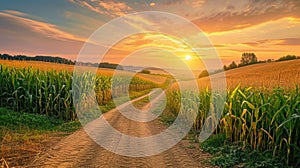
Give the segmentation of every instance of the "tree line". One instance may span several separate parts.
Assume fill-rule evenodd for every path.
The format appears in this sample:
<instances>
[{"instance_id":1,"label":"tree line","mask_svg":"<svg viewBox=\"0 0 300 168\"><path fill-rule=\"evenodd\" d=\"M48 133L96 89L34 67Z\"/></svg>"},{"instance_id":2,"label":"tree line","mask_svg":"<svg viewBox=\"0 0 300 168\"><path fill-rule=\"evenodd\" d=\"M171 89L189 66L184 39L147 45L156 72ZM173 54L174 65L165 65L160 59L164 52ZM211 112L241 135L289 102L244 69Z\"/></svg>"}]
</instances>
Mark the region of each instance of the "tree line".
<instances>
[{"instance_id":1,"label":"tree line","mask_svg":"<svg viewBox=\"0 0 300 168\"><path fill-rule=\"evenodd\" d=\"M262 60L264 61L258 61L257 56L253 53L243 53L240 62L240 64L235 63L235 61L233 61L230 65L226 66L225 64L224 69L225 71L228 70L244 66L260 63L275 62L285 61L287 60L300 59L300 56L290 55L285 56L281 57L280 58L276 60L272 59Z\"/></svg>"},{"instance_id":2,"label":"tree line","mask_svg":"<svg viewBox=\"0 0 300 168\"><path fill-rule=\"evenodd\" d=\"M75 65L77 61L73 61L65 58L60 57L46 56L37 56L31 57L23 55L14 55L14 56L7 54L0 54L0 59L3 60L9 60L28 61L38 61L56 63L60 64ZM78 62L77 65L88 66L103 68L116 69L124 70L122 69L124 68L120 65L111 63L103 63L97 64L99 63L94 63Z\"/></svg>"},{"instance_id":3,"label":"tree line","mask_svg":"<svg viewBox=\"0 0 300 168\"><path fill-rule=\"evenodd\" d=\"M0 59L5 60L10 60L27 61L37 61L50 62L64 64L74 65L75 63L74 61L67 59L59 57L45 56L39 56L31 57L23 55L14 55L14 56L7 54L0 54Z\"/></svg>"},{"instance_id":4,"label":"tree line","mask_svg":"<svg viewBox=\"0 0 300 168\"><path fill-rule=\"evenodd\" d=\"M290 55L284 56L276 60L272 59L268 59L263 61L258 61L257 56L256 57L255 53L243 53L239 64L238 64L234 61L233 60L231 64L227 65L229 66L224 65L223 69L217 70L213 72L210 73L206 70L202 71L199 75L198 77L200 78L203 77L218 73L224 70L224 71L241 67L249 65L261 63L276 62L284 61L289 60L300 59L300 56Z\"/></svg>"}]
</instances>

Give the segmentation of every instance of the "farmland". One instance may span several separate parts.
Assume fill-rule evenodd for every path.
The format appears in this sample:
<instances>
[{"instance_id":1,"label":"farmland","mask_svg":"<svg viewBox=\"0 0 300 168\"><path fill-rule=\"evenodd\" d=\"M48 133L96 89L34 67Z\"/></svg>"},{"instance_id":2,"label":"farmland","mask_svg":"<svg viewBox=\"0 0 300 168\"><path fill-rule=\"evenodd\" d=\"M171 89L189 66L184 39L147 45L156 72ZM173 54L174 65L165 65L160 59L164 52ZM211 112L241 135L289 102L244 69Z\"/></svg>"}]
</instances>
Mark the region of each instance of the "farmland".
<instances>
[{"instance_id":1,"label":"farmland","mask_svg":"<svg viewBox=\"0 0 300 168\"><path fill-rule=\"evenodd\" d=\"M289 165L294 166L299 165L300 154L299 145L300 133L298 128L300 127L300 117L299 113L300 103L300 91L298 87L300 74L300 60L287 61L261 64L248 66L231 70L225 72L227 80L227 90L224 110L220 111L216 105L211 104L211 99L218 99L217 93L214 98L209 88L209 77L197 79L200 89L200 93L196 94L192 92L181 92L175 87L167 91L167 108L161 117L164 122L172 123L178 114L180 107L180 100L183 95L189 97L191 105L199 103L198 110L193 112L196 117L191 131L198 135L204 125L207 118L212 118L211 122L217 124L217 128L214 134L219 135L224 135L224 141L220 144L237 143L241 144L241 150L249 149L264 153L268 153L270 158L275 158L284 165ZM27 112L45 116L53 117L60 121L78 121L74 108L77 104L72 102L72 72L74 67L70 65L63 66L53 63L2 61L0 66L1 78L0 80L1 88L0 106L10 109L16 112ZM100 106L104 106L111 103L112 94L111 87L111 83L113 72L112 70L100 69L94 82L89 81L91 85L95 85L95 90L97 101ZM130 91L137 93L145 93L153 88L162 86L168 79L162 76L147 74L136 74L130 84ZM82 83L76 83L79 87L83 87L87 84L85 78L91 74L86 73L77 77L82 79ZM219 122L213 120L215 113L223 114ZM118 93L122 93L122 79L119 78L119 89ZM209 151L213 151L212 146L206 146L202 149ZM239 161L229 163L227 166L231 167L239 163ZM125 76L130 74L130 72L121 72ZM209 111L212 106L214 110L210 114ZM218 77L219 73L211 77ZM187 111L191 107L184 107ZM85 101L77 101L81 104ZM55 127L49 123L50 127Z\"/></svg>"},{"instance_id":2,"label":"farmland","mask_svg":"<svg viewBox=\"0 0 300 168\"><path fill-rule=\"evenodd\" d=\"M212 91L205 89L210 87L210 77L200 78L198 81L198 85L201 91L199 95L194 95L190 92L188 93L191 97L195 97L194 102L201 102L198 111L198 115L193 127L194 131L199 132L205 123L205 119L210 117L214 118L216 114L223 114L217 128L216 133L225 134L226 138L229 142L239 142L243 144L243 148L249 146L254 150L271 152L270 156L280 158L280 160L286 164L299 165L299 158L300 154L299 145L299 138L300 117L299 113L300 105L300 92L299 88L300 80L300 60L292 60L294 61L277 62L253 65L232 70L225 72L227 83L227 95L224 111L218 111L217 106L211 104L211 99L217 99L218 95L212 96ZM180 98L182 93L179 92L176 84L171 92L169 92L168 107L171 107L171 116L177 116L180 106ZM182 82L181 84L187 88L192 82ZM217 79L221 77L220 74L210 76ZM210 107L214 107L211 116L209 114Z\"/></svg>"},{"instance_id":3,"label":"farmland","mask_svg":"<svg viewBox=\"0 0 300 168\"><path fill-rule=\"evenodd\" d=\"M295 85L300 83L300 60L298 59L296 60L287 61L281 62L276 62L260 64L257 64L230 70L226 71L225 72L226 79L227 83L227 87L230 89L234 89L239 84L243 87L250 87L270 89L277 86L288 88L289 87L294 87ZM198 84L200 88L204 89L208 86L210 86L210 79L211 78L207 77L202 78L198 79ZM211 76L213 78L217 78L221 77L219 73Z\"/></svg>"},{"instance_id":4,"label":"farmland","mask_svg":"<svg viewBox=\"0 0 300 168\"><path fill-rule=\"evenodd\" d=\"M76 120L76 115L74 109L75 104L72 103L72 73L68 71L62 70L57 71L53 69L51 70L40 70L32 67L20 68L8 67L4 65L0 65L0 69L1 77L0 81L1 85L0 89L2 94L0 101L0 106L3 107L11 108L16 111L28 111L32 113L40 114L48 116L55 116L65 120ZM96 83L95 90L98 103L100 105L108 103L112 97L111 87L112 77L105 72L107 75L98 75L94 81L90 81L90 84ZM134 77L131 82L129 88L130 86L131 91L137 91L146 90L155 87L157 84L142 79L138 77ZM84 85L88 85L84 79L88 78L90 74L86 73L75 77L82 78L77 80L82 82L75 84L79 87L84 87ZM123 84L122 82L127 78L118 77L121 78L116 80L120 89L117 93L122 93ZM145 79L147 77L141 76Z\"/></svg>"},{"instance_id":5,"label":"farmland","mask_svg":"<svg viewBox=\"0 0 300 168\"><path fill-rule=\"evenodd\" d=\"M62 71L73 72L74 68L74 65L60 64L46 62L34 61L18 61L4 60L0 60L0 64L8 67L25 68L31 67L34 69L38 69L44 71L49 71L53 70L58 71ZM153 79L153 75L137 73L136 76L147 81L149 81L159 85L163 84L166 80L166 77L161 76L157 76ZM97 72L98 75L105 76L112 76L115 72L111 69L100 68ZM117 71L119 75L130 76L134 75L133 72L121 71ZM86 66L85 69L86 67L88 71L88 69Z\"/></svg>"},{"instance_id":6,"label":"farmland","mask_svg":"<svg viewBox=\"0 0 300 168\"><path fill-rule=\"evenodd\" d=\"M286 90L281 88L275 88L272 90L262 92L262 90L249 87L250 88L243 88L237 87L236 89L228 91L224 111L220 111L217 105L211 104L211 99L218 99L219 94L212 96L211 91L203 91L198 95L194 95L189 92L189 96L194 98L193 102L196 103L200 100L198 111L198 116L194 123L193 128L194 131L199 132L203 126L209 122L217 124L217 115L221 114L222 116L215 133L226 135L226 139L230 142L239 142L243 144L245 149L248 146L255 150L262 151L271 151L273 157L277 157L282 159L281 161L287 164L299 164L297 161L300 153L299 148L299 137L300 117L298 109L300 108L300 91L298 87ZM180 106L180 96L187 93L180 93L176 91L169 92L168 107L171 107L171 116L177 116ZM211 107L214 111L209 111ZM211 120L206 121L207 117ZM184 107L188 109L190 107Z\"/></svg>"},{"instance_id":7,"label":"farmland","mask_svg":"<svg viewBox=\"0 0 300 168\"><path fill-rule=\"evenodd\" d=\"M75 109L84 99L82 96L75 104L72 99L72 76L73 66L50 63L30 61L9 61L1 60L0 70L1 78L0 115L1 120L0 124L1 146L1 157L3 157L8 161L9 165L26 165L32 157L27 158L36 154L45 147L41 147L41 143L45 141L49 144L55 143L62 132L67 132L62 134L67 134L80 128ZM94 81L87 81L83 78L88 77L92 74L85 73L76 77L83 79L78 81L77 86L82 87L88 84L92 84L96 83L95 90L97 101L102 111L105 112L115 107L114 103L111 101L112 97L111 86L113 70L105 69L99 69ZM158 76L154 79L151 75L145 74L136 74L131 81L129 86L131 99L149 92L151 88L156 87L165 83L166 78ZM119 76L115 79L118 96L122 96L125 87L124 84L129 76L134 74L130 72L119 71Z\"/></svg>"}]
</instances>

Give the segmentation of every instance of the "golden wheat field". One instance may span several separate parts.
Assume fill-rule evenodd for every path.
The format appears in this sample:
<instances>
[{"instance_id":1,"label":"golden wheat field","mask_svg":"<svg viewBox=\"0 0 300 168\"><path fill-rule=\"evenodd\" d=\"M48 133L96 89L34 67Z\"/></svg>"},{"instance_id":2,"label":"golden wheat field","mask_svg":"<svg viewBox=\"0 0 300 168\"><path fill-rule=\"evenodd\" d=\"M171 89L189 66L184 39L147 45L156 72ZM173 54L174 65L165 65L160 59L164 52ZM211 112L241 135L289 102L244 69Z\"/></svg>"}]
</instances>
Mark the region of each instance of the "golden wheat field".
<instances>
[{"instance_id":1,"label":"golden wheat field","mask_svg":"<svg viewBox=\"0 0 300 168\"><path fill-rule=\"evenodd\" d=\"M257 64L243 67L226 71L225 72L227 84L227 88L230 89L236 88L235 87L240 84L242 88L249 86L254 87L273 88L277 86L284 87L292 87L296 84L300 85L300 60L293 60L289 61L277 62ZM206 83L209 82L209 78L205 77L198 80L199 86L203 87L207 85ZM216 74L211 77L219 78L221 74Z\"/></svg>"},{"instance_id":2,"label":"golden wheat field","mask_svg":"<svg viewBox=\"0 0 300 168\"><path fill-rule=\"evenodd\" d=\"M278 86L286 88L293 87L297 84L300 85L300 59L294 60L278 62L266 63L251 65L225 71L225 77L227 85L227 89L233 89L239 85L242 87L249 87L260 88L271 89ZM200 90L211 87L211 79L215 80L217 85L221 83L219 79L223 79L222 74L218 73L210 76L211 77L204 77L197 80L198 86ZM192 88L193 82L195 81L183 81L178 83L184 88ZM172 87L177 89L177 84Z\"/></svg>"},{"instance_id":3,"label":"golden wheat field","mask_svg":"<svg viewBox=\"0 0 300 168\"><path fill-rule=\"evenodd\" d=\"M272 88L276 86L287 87L292 87L296 84L300 84L300 59L287 61L266 63L251 65L230 70L225 71L227 86L228 90L234 88L239 84L243 87L251 86L253 87L257 87ZM66 70L71 72L75 69L73 65L58 64L54 63L33 61L20 61L0 60L0 64L2 64L7 66L24 68L25 67L31 67L36 68L42 70L49 70L54 69L58 71ZM157 84L162 84L166 81L167 77L163 76L139 73L135 75L141 79L153 82ZM211 78L217 79L221 78L221 74L215 74L208 77L198 79L198 88L203 89L210 86ZM99 68L97 73L100 75L111 76L116 72L111 69ZM133 75L133 72L121 71L115 71L119 74L124 75ZM190 85L190 82L180 82L182 85L186 86Z\"/></svg>"},{"instance_id":4,"label":"golden wheat field","mask_svg":"<svg viewBox=\"0 0 300 168\"><path fill-rule=\"evenodd\" d=\"M0 64L11 67L23 68L30 67L37 69L42 70L48 71L53 69L57 71L66 71L73 72L74 68L74 65L70 65L53 63L48 62L32 61L25 61L5 60L0 60ZM119 75L129 75L127 76L133 75L138 77L144 80L149 81L155 83L159 85L164 84L167 78L163 76L155 75L155 77L152 76L154 75L148 74L143 74L141 73L133 74L133 72L122 71L110 69L103 68L99 68L97 72L97 74L107 76L111 76L115 74L113 73L117 73ZM84 67L87 71L89 67Z\"/></svg>"}]
</instances>

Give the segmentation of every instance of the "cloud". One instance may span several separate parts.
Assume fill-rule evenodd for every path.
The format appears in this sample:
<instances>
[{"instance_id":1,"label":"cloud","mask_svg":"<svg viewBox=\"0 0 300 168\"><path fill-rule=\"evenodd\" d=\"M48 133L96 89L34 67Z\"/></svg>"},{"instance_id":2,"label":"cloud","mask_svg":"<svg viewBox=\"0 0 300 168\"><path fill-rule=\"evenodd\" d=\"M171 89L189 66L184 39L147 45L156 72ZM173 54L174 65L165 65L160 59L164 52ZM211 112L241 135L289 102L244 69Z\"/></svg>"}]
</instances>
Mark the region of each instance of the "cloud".
<instances>
[{"instance_id":1,"label":"cloud","mask_svg":"<svg viewBox=\"0 0 300 168\"><path fill-rule=\"evenodd\" d=\"M164 0L160 1L162 5L171 6L179 5L182 6L190 6L195 8L202 7L202 5L207 1L205 0Z\"/></svg>"},{"instance_id":2,"label":"cloud","mask_svg":"<svg viewBox=\"0 0 300 168\"><path fill-rule=\"evenodd\" d=\"M107 15L113 17L123 16L131 11L133 9L124 2L117 2L109 0L110 1L96 0L68 0L71 2L77 4L90 10L103 15Z\"/></svg>"},{"instance_id":3,"label":"cloud","mask_svg":"<svg viewBox=\"0 0 300 168\"><path fill-rule=\"evenodd\" d=\"M133 2L128 0L124 1L110 0L68 0L71 2L103 15L114 17L122 16L132 12L141 12L149 10L152 10L168 12L176 14L186 18L190 20L197 25L203 30L208 33L215 32L219 32L242 29L260 24L272 20L277 20L286 17L300 17L300 1L290 0L266 0L262 1L246 0L242 1L238 0L216 0L212 1L204 0L164 0L152 2L139 1Z\"/></svg>"},{"instance_id":4,"label":"cloud","mask_svg":"<svg viewBox=\"0 0 300 168\"><path fill-rule=\"evenodd\" d=\"M13 15L17 16L26 17L31 17L33 16L19 11L13 10L3 10L2 12Z\"/></svg>"},{"instance_id":5,"label":"cloud","mask_svg":"<svg viewBox=\"0 0 300 168\"><path fill-rule=\"evenodd\" d=\"M285 45L296 46L300 46L300 38L288 38L284 39L279 39L282 41L278 44L276 45Z\"/></svg>"},{"instance_id":6,"label":"cloud","mask_svg":"<svg viewBox=\"0 0 300 168\"><path fill-rule=\"evenodd\" d=\"M239 52L239 53L246 52L282 52L285 50L275 49L230 49L230 51Z\"/></svg>"},{"instance_id":7,"label":"cloud","mask_svg":"<svg viewBox=\"0 0 300 168\"><path fill-rule=\"evenodd\" d=\"M79 12L68 11L64 12L64 17L69 21L65 23L67 28L68 28L68 31L73 34L76 34L77 36L88 37L96 30L106 23L105 20L99 19L99 17L96 17L92 15L86 15L82 13Z\"/></svg>"},{"instance_id":8,"label":"cloud","mask_svg":"<svg viewBox=\"0 0 300 168\"><path fill-rule=\"evenodd\" d=\"M106 2L102 1L99 3L99 7L100 6L107 10L108 11L116 12L125 11L129 11L133 9L125 4L127 3L121 2L116 2L110 1Z\"/></svg>"},{"instance_id":9,"label":"cloud","mask_svg":"<svg viewBox=\"0 0 300 168\"><path fill-rule=\"evenodd\" d=\"M263 47L269 45L277 45L281 43L282 43L283 40L281 39L263 39L265 40L260 40L252 42L246 42L241 44L244 45L251 47Z\"/></svg>"},{"instance_id":10,"label":"cloud","mask_svg":"<svg viewBox=\"0 0 300 168\"><path fill-rule=\"evenodd\" d=\"M281 19L275 20L271 20L266 22L241 29L237 29L228 31L220 32L209 33L207 34L213 44L217 44L226 45L223 47L217 47L218 53L221 55L231 55L236 58L240 57L242 52L254 52L260 57L258 58L262 60L270 58L278 58L288 54L299 55L300 51L299 49L300 35L299 28L300 30L300 18L292 17L286 17Z\"/></svg>"},{"instance_id":11,"label":"cloud","mask_svg":"<svg viewBox=\"0 0 300 168\"><path fill-rule=\"evenodd\" d=\"M75 35L65 32L61 30L55 25L48 23L27 18L24 16L30 16L26 14L20 13L16 11L0 12L0 23L1 25L0 30L0 34L4 35L6 36L1 36L0 45L0 51L3 52L29 54L44 54L63 55L74 56L78 52L86 38L78 37Z\"/></svg>"},{"instance_id":12,"label":"cloud","mask_svg":"<svg viewBox=\"0 0 300 168\"><path fill-rule=\"evenodd\" d=\"M203 12L204 14L196 19L193 19L193 22L206 32L220 32L232 30L241 29L254 26L271 20L277 20L286 17L300 17L300 13L298 12L300 9L300 5L299 1L289 0L276 0L254 1L250 0L240 1L233 0L228 3L224 1L217 5L214 10L208 11L212 6L210 3L206 3L203 7Z\"/></svg>"},{"instance_id":13,"label":"cloud","mask_svg":"<svg viewBox=\"0 0 300 168\"><path fill-rule=\"evenodd\" d=\"M291 38L275 39L267 39L251 42L246 42L241 44L246 45L250 47L264 47L268 45L276 45L280 46L282 45L295 46L300 45L300 38L296 37L298 38Z\"/></svg>"},{"instance_id":14,"label":"cloud","mask_svg":"<svg viewBox=\"0 0 300 168\"><path fill-rule=\"evenodd\" d=\"M300 18L287 17L277 20L273 20L266 22L250 27L245 28L242 30L233 30L222 32L209 33L208 35L210 39L213 43L222 44L226 43L229 44L234 44L257 45L260 43L264 42L265 44L268 42L272 42L266 40L275 39L280 39L300 37L300 31L299 33L300 23Z\"/></svg>"},{"instance_id":15,"label":"cloud","mask_svg":"<svg viewBox=\"0 0 300 168\"><path fill-rule=\"evenodd\" d=\"M9 13L0 12L0 17L5 18L7 18L19 23L27 27L33 31L37 33L43 34L46 37L48 37L60 40L70 40L81 41L85 41L86 39L78 37L72 34L70 34L61 30L55 25L48 23L34 20L19 16L14 15Z\"/></svg>"}]
</instances>

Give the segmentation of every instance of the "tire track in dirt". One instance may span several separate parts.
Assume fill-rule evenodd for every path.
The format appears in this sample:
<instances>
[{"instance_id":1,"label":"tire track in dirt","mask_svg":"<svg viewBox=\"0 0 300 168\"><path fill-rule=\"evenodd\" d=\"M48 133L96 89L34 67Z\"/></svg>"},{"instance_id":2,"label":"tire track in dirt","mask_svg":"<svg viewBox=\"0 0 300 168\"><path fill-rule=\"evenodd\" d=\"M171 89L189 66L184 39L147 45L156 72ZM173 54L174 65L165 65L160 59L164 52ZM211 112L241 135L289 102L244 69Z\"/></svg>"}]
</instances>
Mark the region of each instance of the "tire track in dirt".
<instances>
[{"instance_id":1,"label":"tire track in dirt","mask_svg":"<svg viewBox=\"0 0 300 168\"><path fill-rule=\"evenodd\" d=\"M206 163L202 163L209 158L209 155L200 151L197 146L193 149L189 148L191 144L187 140L183 140L170 149L154 156L140 157L130 157L118 155L103 148L92 140L83 129L80 130L65 138L55 146L53 147L46 153L39 158L29 167L49 167L53 168L58 167L58 168L65 167L98 167L102 168L115 167L161 167L159 168L168 167L213 167ZM156 134L167 128L157 120L149 122L138 122L128 119L116 110L112 110L102 115L115 129L125 134L140 137L144 137ZM116 146L130 151L129 146L123 143ZM138 150L137 152L143 153L143 150L152 150L146 147ZM121 137L111 138L112 141L119 141ZM147 104L142 107L143 110L150 106ZM161 142L152 142L158 144ZM132 142L125 142L128 144Z\"/></svg>"}]
</instances>

